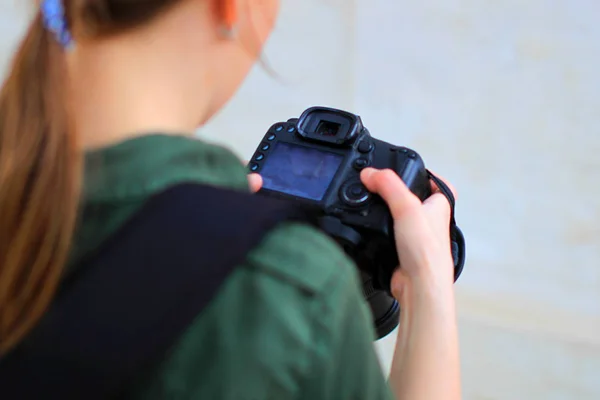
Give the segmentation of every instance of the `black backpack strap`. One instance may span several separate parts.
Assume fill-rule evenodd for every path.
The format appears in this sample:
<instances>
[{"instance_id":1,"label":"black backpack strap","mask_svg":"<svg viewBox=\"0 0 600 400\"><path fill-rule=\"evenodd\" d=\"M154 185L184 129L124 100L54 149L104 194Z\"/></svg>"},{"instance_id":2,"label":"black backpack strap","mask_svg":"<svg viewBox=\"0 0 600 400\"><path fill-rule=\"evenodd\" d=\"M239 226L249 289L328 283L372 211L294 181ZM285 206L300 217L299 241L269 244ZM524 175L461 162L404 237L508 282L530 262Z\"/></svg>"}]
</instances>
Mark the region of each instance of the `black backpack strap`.
<instances>
[{"instance_id":1,"label":"black backpack strap","mask_svg":"<svg viewBox=\"0 0 600 400\"><path fill-rule=\"evenodd\" d=\"M454 262L455 271L454 278L456 282L463 270L466 258L466 245L463 233L457 225L455 218L455 199L453 194L449 187L440 179L428 170L429 177L437 186L442 194L448 199L451 208L450 231L451 245L451 249Z\"/></svg>"},{"instance_id":2,"label":"black backpack strap","mask_svg":"<svg viewBox=\"0 0 600 400\"><path fill-rule=\"evenodd\" d=\"M305 211L280 200L196 184L187 184L174 187L150 199L136 215L96 253L77 269L81 272L65 283L49 311L27 340L0 361L0 390L3 399L90 399L113 398L143 369L161 360L175 341L212 299L236 265L243 263L249 251L259 244L265 234L282 221L291 220L315 222Z\"/></svg>"}]
</instances>

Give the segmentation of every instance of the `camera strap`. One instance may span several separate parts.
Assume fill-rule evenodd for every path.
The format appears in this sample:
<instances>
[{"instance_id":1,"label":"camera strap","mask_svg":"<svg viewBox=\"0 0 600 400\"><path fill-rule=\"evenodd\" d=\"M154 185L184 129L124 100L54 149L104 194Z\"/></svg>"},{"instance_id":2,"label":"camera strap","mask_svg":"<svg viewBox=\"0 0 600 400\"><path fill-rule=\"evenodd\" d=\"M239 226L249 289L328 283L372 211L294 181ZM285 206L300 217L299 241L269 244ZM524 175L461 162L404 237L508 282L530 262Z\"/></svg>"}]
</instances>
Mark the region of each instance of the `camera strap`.
<instances>
[{"instance_id":1,"label":"camera strap","mask_svg":"<svg viewBox=\"0 0 600 400\"><path fill-rule=\"evenodd\" d=\"M281 222L290 220L313 222L312 218L302 210L283 201L215 187L193 184L183 184L171 188L151 198L120 230L78 266L77 272L64 281L52 305L33 332L15 349L0 360L0 384L3 399L92 399L120 398L132 380L146 369L151 368L167 356L170 348L215 296L227 278L269 231Z\"/></svg>"},{"instance_id":2,"label":"camera strap","mask_svg":"<svg viewBox=\"0 0 600 400\"><path fill-rule=\"evenodd\" d=\"M454 266L455 272L454 279L456 282L463 270L466 258L466 245L463 233L456 223L455 216L455 198L450 188L440 179L428 170L427 169L428 176L437 186L442 194L448 199L451 208L450 229L451 249L454 262Z\"/></svg>"}]
</instances>

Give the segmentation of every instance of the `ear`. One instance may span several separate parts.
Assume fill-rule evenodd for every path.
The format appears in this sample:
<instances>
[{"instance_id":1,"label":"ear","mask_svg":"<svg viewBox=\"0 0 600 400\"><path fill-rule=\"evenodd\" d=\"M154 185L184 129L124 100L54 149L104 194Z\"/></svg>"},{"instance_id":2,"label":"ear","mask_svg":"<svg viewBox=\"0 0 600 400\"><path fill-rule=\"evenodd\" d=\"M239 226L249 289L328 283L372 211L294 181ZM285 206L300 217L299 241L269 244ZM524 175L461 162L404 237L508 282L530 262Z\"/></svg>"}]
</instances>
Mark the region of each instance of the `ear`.
<instances>
[{"instance_id":1,"label":"ear","mask_svg":"<svg viewBox=\"0 0 600 400\"><path fill-rule=\"evenodd\" d=\"M238 6L237 0L213 0L215 2L217 17L218 22L222 25L223 28L227 30L231 30L235 27L238 22Z\"/></svg>"}]
</instances>

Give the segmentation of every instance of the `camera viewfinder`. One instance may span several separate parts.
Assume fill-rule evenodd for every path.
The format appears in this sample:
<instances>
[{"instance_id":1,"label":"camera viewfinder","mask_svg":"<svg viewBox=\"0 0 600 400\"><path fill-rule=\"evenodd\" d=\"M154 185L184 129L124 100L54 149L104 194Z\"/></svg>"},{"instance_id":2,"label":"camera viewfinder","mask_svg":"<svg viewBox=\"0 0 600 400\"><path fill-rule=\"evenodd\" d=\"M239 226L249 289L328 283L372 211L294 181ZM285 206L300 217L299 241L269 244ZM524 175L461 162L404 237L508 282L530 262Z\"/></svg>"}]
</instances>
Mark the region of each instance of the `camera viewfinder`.
<instances>
[{"instance_id":1,"label":"camera viewfinder","mask_svg":"<svg viewBox=\"0 0 600 400\"><path fill-rule=\"evenodd\" d=\"M337 135L338 134L341 127L341 124L336 123L331 121L321 120L318 125L316 131L317 134L324 136L333 137Z\"/></svg>"}]
</instances>

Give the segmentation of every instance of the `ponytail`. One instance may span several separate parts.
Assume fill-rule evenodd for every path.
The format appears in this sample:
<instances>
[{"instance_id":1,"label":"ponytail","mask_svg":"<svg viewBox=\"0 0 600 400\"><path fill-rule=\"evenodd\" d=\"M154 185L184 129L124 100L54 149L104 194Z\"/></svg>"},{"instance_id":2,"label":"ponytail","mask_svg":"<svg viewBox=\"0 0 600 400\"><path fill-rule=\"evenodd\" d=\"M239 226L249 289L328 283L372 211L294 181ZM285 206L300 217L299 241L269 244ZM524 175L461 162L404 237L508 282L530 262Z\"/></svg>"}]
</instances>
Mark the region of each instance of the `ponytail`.
<instances>
[{"instance_id":1,"label":"ponytail","mask_svg":"<svg viewBox=\"0 0 600 400\"><path fill-rule=\"evenodd\" d=\"M76 221L80 190L82 156L77 137L67 121L65 56L61 47L43 26L39 11L14 59L12 68L0 92L0 356L19 343L39 320L52 301L67 259Z\"/></svg>"}]
</instances>

